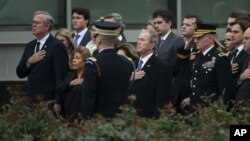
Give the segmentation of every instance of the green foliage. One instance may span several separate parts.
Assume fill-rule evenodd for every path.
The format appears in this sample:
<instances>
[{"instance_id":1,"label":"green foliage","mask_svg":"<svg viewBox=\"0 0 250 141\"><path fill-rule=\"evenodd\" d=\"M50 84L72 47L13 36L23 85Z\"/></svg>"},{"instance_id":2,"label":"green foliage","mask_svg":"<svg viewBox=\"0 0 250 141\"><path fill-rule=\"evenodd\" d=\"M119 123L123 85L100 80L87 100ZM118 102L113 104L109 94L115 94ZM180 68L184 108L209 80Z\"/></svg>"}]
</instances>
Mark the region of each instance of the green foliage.
<instances>
[{"instance_id":1,"label":"green foliage","mask_svg":"<svg viewBox=\"0 0 250 141\"><path fill-rule=\"evenodd\" d=\"M4 106L3 111L0 115L0 140L7 141L68 141L72 140L77 141L154 141L174 141L172 140L185 141L189 140L196 141L212 140L225 141L229 140L229 124L250 124L250 109L247 105L241 106L237 106L229 112L225 111L226 107L219 103L214 103L206 108L197 108L199 114L195 115L188 115L184 116L180 114L172 113L171 114L161 111L161 115L158 119L142 118L137 116L135 110L130 105L126 105L120 108L124 111L116 116L117 117L105 119L99 115L97 115L89 120L83 120L68 121L70 119L56 118L51 111L47 108L50 103L41 102L41 103L31 108L26 106L27 99L23 98L20 99L16 98L11 103Z\"/></svg>"}]
</instances>

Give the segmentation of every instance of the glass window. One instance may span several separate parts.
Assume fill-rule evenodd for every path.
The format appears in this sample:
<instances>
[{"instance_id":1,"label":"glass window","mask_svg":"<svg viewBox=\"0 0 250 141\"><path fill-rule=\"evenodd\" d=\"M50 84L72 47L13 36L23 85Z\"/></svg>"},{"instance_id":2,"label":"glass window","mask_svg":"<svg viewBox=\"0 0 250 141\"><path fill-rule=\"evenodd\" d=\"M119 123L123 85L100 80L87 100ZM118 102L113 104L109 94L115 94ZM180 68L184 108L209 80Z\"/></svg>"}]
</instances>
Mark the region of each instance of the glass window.
<instances>
[{"instance_id":1,"label":"glass window","mask_svg":"<svg viewBox=\"0 0 250 141\"><path fill-rule=\"evenodd\" d=\"M250 1L248 0L182 0L182 18L187 14L196 14L200 16L203 20L204 22L212 24L216 24L222 27L225 27L227 19L231 12L236 11L247 13L250 12L249 8L247 7L250 5Z\"/></svg>"},{"instance_id":2,"label":"glass window","mask_svg":"<svg viewBox=\"0 0 250 141\"><path fill-rule=\"evenodd\" d=\"M170 9L175 15L176 11L171 10L176 10L176 6L174 7L172 6L177 4L176 3L176 1L168 0L104 0L101 2L98 0L84 0L86 1L80 0L72 0L72 8L82 6L91 10L91 21L93 21L99 19L99 17L115 12L119 13L123 16L126 26L126 28L133 29L140 29L140 28L145 26L148 21L152 18L152 13L155 9L160 8L164 8L168 7L172 9Z\"/></svg>"},{"instance_id":3,"label":"glass window","mask_svg":"<svg viewBox=\"0 0 250 141\"><path fill-rule=\"evenodd\" d=\"M34 12L40 10L48 11L55 19L55 26L58 27L65 26L66 20L66 16L65 18L66 12L65 8L66 2L66 0L39 0L41 1L35 0L0 0L0 31L17 31L30 30L31 28L31 24Z\"/></svg>"}]
</instances>

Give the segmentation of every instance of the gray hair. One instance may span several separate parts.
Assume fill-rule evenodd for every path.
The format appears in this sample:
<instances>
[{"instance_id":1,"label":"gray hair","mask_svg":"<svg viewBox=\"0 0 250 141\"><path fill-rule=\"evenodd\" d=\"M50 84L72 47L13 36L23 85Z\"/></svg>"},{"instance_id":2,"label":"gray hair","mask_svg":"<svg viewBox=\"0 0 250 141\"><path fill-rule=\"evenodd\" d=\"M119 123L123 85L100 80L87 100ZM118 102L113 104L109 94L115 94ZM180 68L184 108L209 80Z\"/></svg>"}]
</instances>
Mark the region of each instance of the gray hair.
<instances>
[{"instance_id":1,"label":"gray hair","mask_svg":"<svg viewBox=\"0 0 250 141\"><path fill-rule=\"evenodd\" d=\"M154 43L155 44L155 48L158 44L158 37L157 33L148 31L149 30L143 29L142 28L141 33L148 33L149 35L149 39L148 39L150 43Z\"/></svg>"},{"instance_id":2,"label":"gray hair","mask_svg":"<svg viewBox=\"0 0 250 141\"><path fill-rule=\"evenodd\" d=\"M49 31L51 31L53 27L54 23L54 19L49 12L45 11L37 11L33 14L36 15L40 14L44 15L44 24L48 25L49 27Z\"/></svg>"},{"instance_id":3,"label":"gray hair","mask_svg":"<svg viewBox=\"0 0 250 141\"><path fill-rule=\"evenodd\" d=\"M120 24L123 25L124 23L123 17L118 13L112 13L107 15L103 18L108 19L113 18L115 22Z\"/></svg>"},{"instance_id":4,"label":"gray hair","mask_svg":"<svg viewBox=\"0 0 250 141\"><path fill-rule=\"evenodd\" d=\"M119 13L111 13L107 15L103 18L106 19L112 19L110 18L114 19L114 22L119 23L121 26L122 33L125 28L125 26L123 18Z\"/></svg>"}]
</instances>

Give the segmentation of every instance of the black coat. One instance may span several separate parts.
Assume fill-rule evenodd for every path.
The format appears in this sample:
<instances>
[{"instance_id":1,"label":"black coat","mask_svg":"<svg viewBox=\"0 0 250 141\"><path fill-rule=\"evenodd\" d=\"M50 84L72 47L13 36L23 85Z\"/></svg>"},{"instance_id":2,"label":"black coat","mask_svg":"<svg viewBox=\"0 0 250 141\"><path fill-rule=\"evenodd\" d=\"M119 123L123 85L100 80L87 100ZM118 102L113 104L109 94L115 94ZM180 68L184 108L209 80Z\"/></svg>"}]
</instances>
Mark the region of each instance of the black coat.
<instances>
[{"instance_id":1,"label":"black coat","mask_svg":"<svg viewBox=\"0 0 250 141\"><path fill-rule=\"evenodd\" d=\"M172 80L171 82L172 76L170 68L171 67L168 67L154 55L152 55L146 63L142 69L143 70L145 71L145 75L142 79L136 80L134 82L132 86L129 91L129 94L133 94L136 95L136 100L134 104L135 107L138 111L139 116L146 117L152 117L156 116L157 117L159 115L158 108L162 108L166 103L170 101L170 96L171 88Z\"/></svg>"},{"instance_id":2,"label":"black coat","mask_svg":"<svg viewBox=\"0 0 250 141\"><path fill-rule=\"evenodd\" d=\"M76 71L73 71L68 73L63 82L61 82L57 90L59 95L60 93L62 96L63 101L62 106L63 115L68 116L74 116L74 117L78 116L81 111L81 107L82 91L82 86L81 84L79 85L70 86L70 82L78 77Z\"/></svg>"},{"instance_id":3,"label":"black coat","mask_svg":"<svg viewBox=\"0 0 250 141\"><path fill-rule=\"evenodd\" d=\"M36 63L28 67L27 64L29 57L31 57L34 53L35 48L37 40L34 40L28 43L25 48L23 55L17 67L16 72L19 78L23 78L28 77L28 81L27 83L28 87L27 94L34 102L36 99L37 94L39 94L43 96L45 101L46 100L53 100L56 98L61 103L61 99L60 95L56 94L56 89L58 86L60 82L62 82L69 70L68 58L68 54L65 46L59 41L50 35L41 49L46 51L46 55L43 59Z\"/></svg>"},{"instance_id":4,"label":"black coat","mask_svg":"<svg viewBox=\"0 0 250 141\"><path fill-rule=\"evenodd\" d=\"M190 102L191 106L199 104L206 104L206 103L202 97L205 96L210 97L206 100L210 100L212 102L218 100L220 95L221 97L223 93L223 99L225 103L227 103L234 98L235 92L235 87L233 87L233 83L231 71L231 67L230 62L225 54L220 52L217 48L218 47L213 47L204 57L202 53L201 53L197 55L195 60L193 64L191 81L192 93L190 97Z\"/></svg>"},{"instance_id":5,"label":"black coat","mask_svg":"<svg viewBox=\"0 0 250 141\"><path fill-rule=\"evenodd\" d=\"M236 99L237 101L250 99L250 79L246 79L242 81L239 86L238 89L236 96ZM244 63L242 69L243 67L242 72L243 72L249 67L248 64L249 59L250 57L246 58L248 59L245 59Z\"/></svg>"},{"instance_id":6,"label":"black coat","mask_svg":"<svg viewBox=\"0 0 250 141\"><path fill-rule=\"evenodd\" d=\"M100 52L95 59L87 61L85 65L84 80L83 91L82 106L82 115L86 118L91 116L97 113L102 115L105 117L111 117L115 115L115 113L119 112L118 108L126 102L128 98L127 91L128 93L128 88L130 84L130 79L133 69L132 63L126 58L117 54L115 49L105 49Z\"/></svg>"},{"instance_id":7,"label":"black coat","mask_svg":"<svg viewBox=\"0 0 250 141\"><path fill-rule=\"evenodd\" d=\"M176 109L180 109L180 107L182 100L190 96L191 92L191 88L190 84L191 80L192 66L194 59L190 60L191 52L193 55L197 54L198 50L197 51L196 46L193 46L192 49L184 49L184 47L178 49L177 56L177 62L176 66L174 70L174 79L172 93L174 107L175 106L178 108Z\"/></svg>"},{"instance_id":8,"label":"black coat","mask_svg":"<svg viewBox=\"0 0 250 141\"><path fill-rule=\"evenodd\" d=\"M247 60L248 56L249 56L244 49L237 55L237 56L234 61L233 63L237 63L238 64L238 68L239 68L237 73L233 74L234 87L235 86L237 86L238 81L243 68L244 61ZM231 61L233 57L233 53L228 56Z\"/></svg>"}]
</instances>

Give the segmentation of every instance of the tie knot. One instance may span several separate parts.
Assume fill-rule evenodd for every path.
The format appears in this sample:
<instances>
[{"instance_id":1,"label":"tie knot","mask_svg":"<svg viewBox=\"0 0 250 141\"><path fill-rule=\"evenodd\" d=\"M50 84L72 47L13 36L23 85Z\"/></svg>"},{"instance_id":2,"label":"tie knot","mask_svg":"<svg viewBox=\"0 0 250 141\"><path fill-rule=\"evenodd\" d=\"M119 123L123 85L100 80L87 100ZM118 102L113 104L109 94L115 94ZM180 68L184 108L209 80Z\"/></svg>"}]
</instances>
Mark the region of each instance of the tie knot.
<instances>
[{"instance_id":1,"label":"tie knot","mask_svg":"<svg viewBox=\"0 0 250 141\"><path fill-rule=\"evenodd\" d=\"M236 56L239 51L238 49L237 49L236 48L234 53Z\"/></svg>"},{"instance_id":2,"label":"tie knot","mask_svg":"<svg viewBox=\"0 0 250 141\"><path fill-rule=\"evenodd\" d=\"M80 36L79 34L75 34L74 40L73 41L76 46L78 45L78 40Z\"/></svg>"},{"instance_id":3,"label":"tie knot","mask_svg":"<svg viewBox=\"0 0 250 141\"><path fill-rule=\"evenodd\" d=\"M35 52L38 52L40 49L40 42L38 40L36 44Z\"/></svg>"},{"instance_id":4,"label":"tie knot","mask_svg":"<svg viewBox=\"0 0 250 141\"><path fill-rule=\"evenodd\" d=\"M138 66L138 70L141 70L142 68L143 61L141 60L139 60Z\"/></svg>"}]
</instances>

